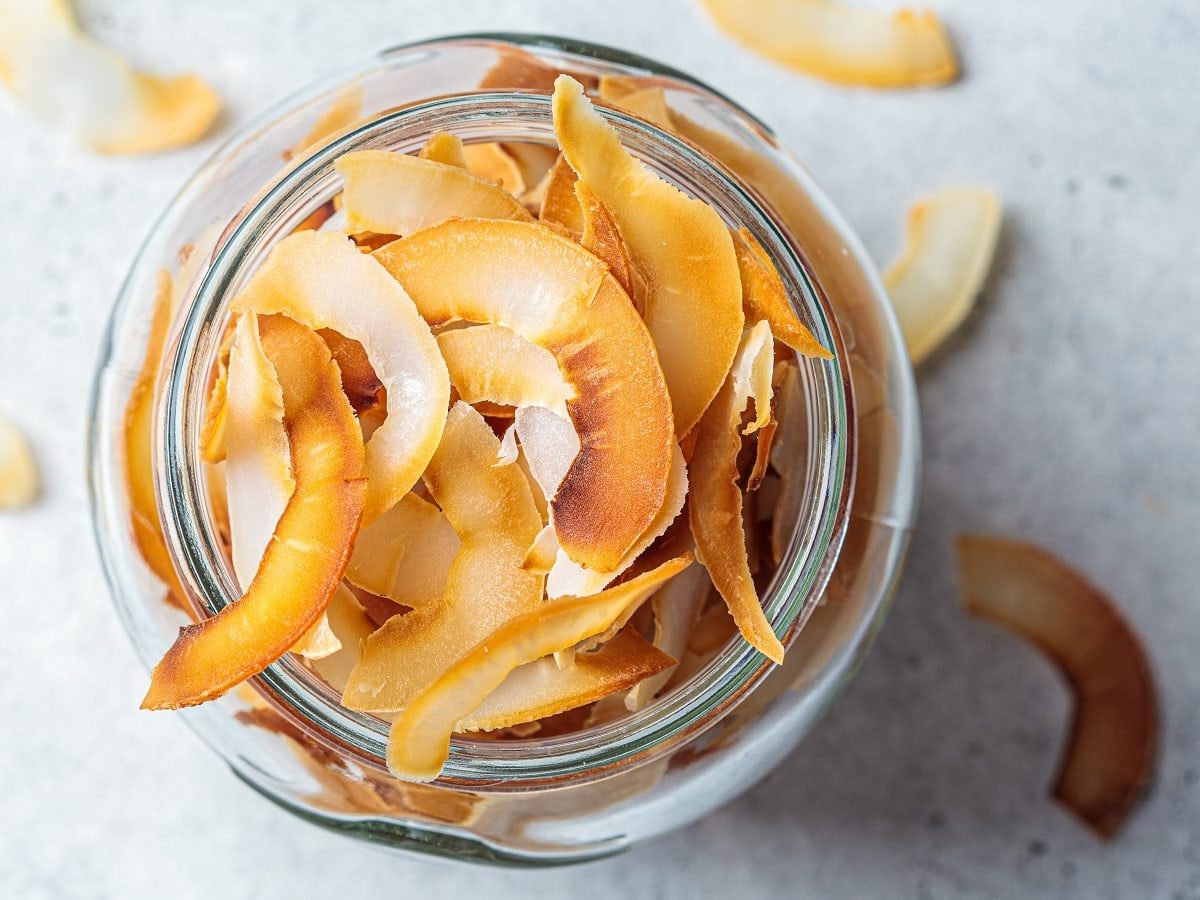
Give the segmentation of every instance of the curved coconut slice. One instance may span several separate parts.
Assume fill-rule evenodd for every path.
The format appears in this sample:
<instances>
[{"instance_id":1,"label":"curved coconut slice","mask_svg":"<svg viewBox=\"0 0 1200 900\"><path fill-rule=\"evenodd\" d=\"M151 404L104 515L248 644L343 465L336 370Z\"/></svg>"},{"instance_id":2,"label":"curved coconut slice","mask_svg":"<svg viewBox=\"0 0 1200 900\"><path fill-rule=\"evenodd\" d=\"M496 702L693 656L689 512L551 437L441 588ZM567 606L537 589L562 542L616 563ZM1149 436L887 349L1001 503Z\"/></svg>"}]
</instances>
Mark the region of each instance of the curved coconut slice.
<instances>
[{"instance_id":1,"label":"curved coconut slice","mask_svg":"<svg viewBox=\"0 0 1200 900\"><path fill-rule=\"evenodd\" d=\"M914 364L921 362L966 318L987 276L1000 230L1001 208L996 194L984 188L954 188L940 191L912 205L908 211L906 248L887 271L884 280Z\"/></svg>"},{"instance_id":2,"label":"curved coconut slice","mask_svg":"<svg viewBox=\"0 0 1200 900\"><path fill-rule=\"evenodd\" d=\"M703 0L704 5L722 30L755 53L803 73L838 84L883 88L900 88L949 84L958 78L959 68L951 42L935 14L929 11L916 12L906 9L893 13L849 7L830 0Z\"/></svg>"},{"instance_id":3,"label":"curved coconut slice","mask_svg":"<svg viewBox=\"0 0 1200 900\"><path fill-rule=\"evenodd\" d=\"M291 471L282 393L273 367L261 345L256 315L244 315L239 318L230 354L225 407L226 432L225 493L232 561L237 582L244 592L250 585L295 486ZM310 658L320 658L336 652L341 646L322 615L291 650Z\"/></svg>"},{"instance_id":4,"label":"curved coconut slice","mask_svg":"<svg viewBox=\"0 0 1200 900\"><path fill-rule=\"evenodd\" d=\"M768 321L776 338L802 355L832 360L833 354L820 344L798 317L789 300L786 288L770 258L747 229L743 228L732 233L743 290L743 305L747 322Z\"/></svg>"},{"instance_id":5,"label":"curved coconut slice","mask_svg":"<svg viewBox=\"0 0 1200 900\"><path fill-rule=\"evenodd\" d=\"M462 140L454 134L447 132L434 132L426 141L419 153L419 158L464 169L468 167L464 152L464 146Z\"/></svg>"},{"instance_id":6,"label":"curved coconut slice","mask_svg":"<svg viewBox=\"0 0 1200 900\"><path fill-rule=\"evenodd\" d=\"M1100 837L1114 837L1152 779L1158 744L1158 704L1153 676L1143 645L1111 600L1076 571L1039 547L1029 543L969 534L958 539L960 576L967 609L1032 642L1056 664L1073 689L1075 708L1071 732L1053 794Z\"/></svg>"},{"instance_id":7,"label":"curved coconut slice","mask_svg":"<svg viewBox=\"0 0 1200 900\"><path fill-rule=\"evenodd\" d=\"M116 154L152 153L188 144L203 136L217 116L221 103L214 90L195 74L168 78L137 71L115 51L97 44L81 33L65 0L11 0L0 5L0 78L28 112L100 152Z\"/></svg>"},{"instance_id":8,"label":"curved coconut slice","mask_svg":"<svg viewBox=\"0 0 1200 900\"><path fill-rule=\"evenodd\" d=\"M32 451L25 437L10 420L0 415L0 509L10 509L28 506L36 498L39 488L38 472Z\"/></svg>"},{"instance_id":9,"label":"curved coconut slice","mask_svg":"<svg viewBox=\"0 0 1200 900\"><path fill-rule=\"evenodd\" d=\"M742 494L738 486L737 457L741 447L740 421L752 396L757 410L769 410L770 374L773 346L769 324L763 320L748 330L728 379L701 422L695 448L689 467L691 486L690 524L696 543L697 558L704 564L746 641L776 663L782 663L784 649L762 610L749 567L743 525ZM765 389L756 373L762 366L765 357L767 370L766 397L756 392Z\"/></svg>"},{"instance_id":10,"label":"curved coconut slice","mask_svg":"<svg viewBox=\"0 0 1200 900\"><path fill-rule=\"evenodd\" d=\"M395 721L388 738L388 768L395 776L409 780L425 781L437 778L448 755L451 734L519 667L568 648L610 626L632 604L638 604L671 577L682 571L691 563L690 557L682 557L594 597L565 599L556 603L542 604L530 612L508 621L490 633L414 699Z\"/></svg>"},{"instance_id":11,"label":"curved coconut slice","mask_svg":"<svg viewBox=\"0 0 1200 900\"><path fill-rule=\"evenodd\" d=\"M442 602L399 616L394 616L367 640L359 663L346 686L343 702L348 708L374 712L391 712L401 709L502 623L537 608L543 600L543 577L521 569L526 551L542 526L524 475L516 466L494 467L499 442L481 415L461 401L450 410L443 440L424 475L426 484L461 540L461 547L452 564Z\"/></svg>"},{"instance_id":12,"label":"curved coconut slice","mask_svg":"<svg viewBox=\"0 0 1200 900\"><path fill-rule=\"evenodd\" d=\"M547 578L547 594L551 599L567 595L585 596L597 593L626 571L651 544L665 532L682 511L688 492L687 465L679 448L677 444L673 447L666 496L662 505L649 526L637 540L615 568L608 570L589 569L573 561L559 549Z\"/></svg>"},{"instance_id":13,"label":"curved coconut slice","mask_svg":"<svg viewBox=\"0 0 1200 900\"><path fill-rule=\"evenodd\" d=\"M226 406L227 440L225 476L234 572L240 588L245 592L250 585L295 487L292 475L288 437L284 422L284 397L274 369L261 344L257 315L250 314L239 317L229 359Z\"/></svg>"},{"instance_id":14,"label":"curved coconut slice","mask_svg":"<svg viewBox=\"0 0 1200 900\"><path fill-rule=\"evenodd\" d=\"M672 402L677 436L683 436L695 425L719 389L737 351L744 320L737 262L729 232L716 212L706 204L681 193L624 150L616 133L593 108L578 83L561 76L556 82L553 107L556 134L567 162L597 195L614 218L634 260L648 281L645 320L656 346Z\"/></svg>"},{"instance_id":15,"label":"curved coconut slice","mask_svg":"<svg viewBox=\"0 0 1200 900\"><path fill-rule=\"evenodd\" d=\"M561 670L552 658L543 658L519 667L510 673L496 690L489 694L482 704L458 723L460 731L489 731L529 722L570 710L618 692L627 690L673 666L676 660L648 642L632 629L624 629L594 652L576 654L574 664Z\"/></svg>"},{"instance_id":16,"label":"curved coconut slice","mask_svg":"<svg viewBox=\"0 0 1200 900\"><path fill-rule=\"evenodd\" d=\"M564 158L560 155L548 174L539 212L539 220L545 223L551 223L562 227L572 236L580 236L584 228L583 213L574 188L578 178L574 171Z\"/></svg>"},{"instance_id":17,"label":"curved coconut slice","mask_svg":"<svg viewBox=\"0 0 1200 900\"><path fill-rule=\"evenodd\" d=\"M255 576L243 596L212 617L183 630L155 669L142 708L164 709L195 705L216 697L270 665L292 647L320 617L341 580L359 524L367 489L362 477L364 456L361 432L341 389L339 373L324 342L312 331L283 317L273 317L260 321L264 351L276 371L283 396L286 428L295 487Z\"/></svg>"},{"instance_id":18,"label":"curved coconut slice","mask_svg":"<svg viewBox=\"0 0 1200 900\"><path fill-rule=\"evenodd\" d=\"M319 334L326 343L341 373L343 390L357 415L380 404L386 405L386 391L374 370L361 343L346 337L331 328L318 329Z\"/></svg>"},{"instance_id":19,"label":"curved coconut slice","mask_svg":"<svg viewBox=\"0 0 1200 900\"><path fill-rule=\"evenodd\" d=\"M330 232L304 232L283 238L233 302L234 311L281 313L317 329L330 328L361 343L387 394L387 416L367 443L365 472L369 483L364 522L372 522L412 488L438 445L449 401L449 378L434 336L406 294L372 257L361 254L345 236Z\"/></svg>"},{"instance_id":20,"label":"curved coconut slice","mask_svg":"<svg viewBox=\"0 0 1200 900\"><path fill-rule=\"evenodd\" d=\"M659 511L665 496L672 447L671 404L651 338L627 297L599 260L574 243L534 223L456 219L383 247L375 255L412 296L427 321L436 327L458 320L499 323L554 354L563 379L577 394L567 405L582 447L550 502L560 545L574 561L599 569L613 569Z\"/></svg>"},{"instance_id":21,"label":"curved coconut slice","mask_svg":"<svg viewBox=\"0 0 1200 900\"><path fill-rule=\"evenodd\" d=\"M470 217L529 221L532 217L518 200L502 188L462 168L390 151L366 150L342 155L334 165L344 180L343 196L348 231L408 235L455 217Z\"/></svg>"},{"instance_id":22,"label":"curved coconut slice","mask_svg":"<svg viewBox=\"0 0 1200 900\"><path fill-rule=\"evenodd\" d=\"M324 679L339 694L343 691L353 669L360 657L362 644L377 627L350 590L343 585L335 591L330 600L323 620L339 646L336 652L317 658L310 657L310 663L314 671Z\"/></svg>"},{"instance_id":23,"label":"curved coconut slice","mask_svg":"<svg viewBox=\"0 0 1200 900\"><path fill-rule=\"evenodd\" d=\"M634 303L639 315L644 315L647 300L648 286L644 278L634 265L616 224L600 199L584 181L576 180L574 189L582 215L583 228L579 243L608 266L610 272Z\"/></svg>"},{"instance_id":24,"label":"curved coconut slice","mask_svg":"<svg viewBox=\"0 0 1200 900\"><path fill-rule=\"evenodd\" d=\"M463 400L471 404L487 401L514 407L533 406L545 407L566 419L568 401L574 398L575 392L563 379L556 360L551 352L525 339L510 329L497 325L478 325L441 332L437 339L453 385Z\"/></svg>"},{"instance_id":25,"label":"curved coconut slice","mask_svg":"<svg viewBox=\"0 0 1200 900\"><path fill-rule=\"evenodd\" d=\"M515 197L519 197L527 188L523 173L517 162L499 142L484 143L464 145L463 154L468 169L478 176L504 189Z\"/></svg>"},{"instance_id":26,"label":"curved coconut slice","mask_svg":"<svg viewBox=\"0 0 1200 900\"><path fill-rule=\"evenodd\" d=\"M364 92L361 85L351 85L340 91L314 122L309 132L296 144L283 154L285 161L304 155L337 134L347 130L363 119Z\"/></svg>"},{"instance_id":27,"label":"curved coconut slice","mask_svg":"<svg viewBox=\"0 0 1200 900\"><path fill-rule=\"evenodd\" d=\"M703 566L693 566L659 589L650 600L655 621L653 645L666 655L678 661L683 659L688 647L689 635L712 588L711 580ZM628 711L637 711L649 705L667 683L677 666L673 665L639 682L626 696L624 702ZM578 659L586 658L582 654Z\"/></svg>"},{"instance_id":28,"label":"curved coconut slice","mask_svg":"<svg viewBox=\"0 0 1200 900\"><path fill-rule=\"evenodd\" d=\"M130 393L125 412L124 429L125 467L134 542L142 558L150 569L168 587L168 600L182 609L189 610L185 594L167 549L159 518L155 491L152 451L153 404L158 372L166 346L172 313L173 286L169 274L164 270L159 273L149 335L141 368Z\"/></svg>"},{"instance_id":29,"label":"curved coconut slice","mask_svg":"<svg viewBox=\"0 0 1200 900\"><path fill-rule=\"evenodd\" d=\"M445 591L453 559L460 549L460 539L439 507L410 492L377 520L361 529L345 574L346 580L354 586L408 607L419 609L439 603Z\"/></svg>"}]
</instances>

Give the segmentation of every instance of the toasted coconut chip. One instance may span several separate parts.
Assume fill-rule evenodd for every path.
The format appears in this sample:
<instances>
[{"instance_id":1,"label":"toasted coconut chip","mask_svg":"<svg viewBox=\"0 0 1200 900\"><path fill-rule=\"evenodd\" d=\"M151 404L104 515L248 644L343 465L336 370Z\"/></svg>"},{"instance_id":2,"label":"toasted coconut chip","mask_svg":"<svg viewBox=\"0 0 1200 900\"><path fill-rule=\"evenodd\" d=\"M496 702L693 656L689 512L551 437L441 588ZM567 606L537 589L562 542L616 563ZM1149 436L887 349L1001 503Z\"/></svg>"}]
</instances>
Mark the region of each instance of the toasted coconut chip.
<instances>
[{"instance_id":1,"label":"toasted coconut chip","mask_svg":"<svg viewBox=\"0 0 1200 900\"><path fill-rule=\"evenodd\" d=\"M348 682L342 702L351 709L389 713L401 709L502 623L536 608L543 600L543 577L521 569L525 554L542 526L525 477L516 466L494 467L499 442L482 417L465 403L458 402L449 413L443 441L425 473L425 482L459 537L462 546L452 562L442 602L390 619L366 641L361 660Z\"/></svg>"},{"instance_id":2,"label":"toasted coconut chip","mask_svg":"<svg viewBox=\"0 0 1200 900\"><path fill-rule=\"evenodd\" d=\"M634 260L648 280L645 320L657 348L674 411L676 435L683 436L697 423L723 383L738 347L744 320L737 262L729 232L716 212L706 204L687 196L658 176L623 149L616 133L592 107L579 84L564 76L556 81L553 108L556 133L565 158L605 205L617 224Z\"/></svg>"},{"instance_id":3,"label":"toasted coconut chip","mask_svg":"<svg viewBox=\"0 0 1200 900\"><path fill-rule=\"evenodd\" d=\"M513 618L491 632L408 705L390 729L387 766L395 776L409 780L427 781L436 778L449 754L450 737L517 668L569 647L608 628L631 604L638 604L667 580L685 569L692 560L684 556L638 578L589 598L568 598L552 604L542 604L526 614Z\"/></svg>"},{"instance_id":4,"label":"toasted coconut chip","mask_svg":"<svg viewBox=\"0 0 1200 900\"><path fill-rule=\"evenodd\" d=\"M561 670L552 658L543 658L523 665L511 672L480 706L458 723L460 731L487 731L533 721L570 710L618 692L630 689L645 679L658 675L674 664L674 659L648 642L633 630L627 627L593 653L577 653L573 666Z\"/></svg>"},{"instance_id":5,"label":"toasted coconut chip","mask_svg":"<svg viewBox=\"0 0 1200 900\"><path fill-rule=\"evenodd\" d=\"M284 421L284 397L274 369L261 344L258 317L252 314L239 317L229 361L228 388L226 405L227 445L225 472L227 503L229 510L233 568L240 588L245 592L250 585L295 487L291 471L288 437Z\"/></svg>"},{"instance_id":6,"label":"toasted coconut chip","mask_svg":"<svg viewBox=\"0 0 1200 900\"><path fill-rule=\"evenodd\" d=\"M494 142L465 145L463 149L463 155L468 169L478 176L503 188L515 197L519 197L527 188L523 173L517 162L502 144Z\"/></svg>"},{"instance_id":7,"label":"toasted coconut chip","mask_svg":"<svg viewBox=\"0 0 1200 900\"><path fill-rule=\"evenodd\" d=\"M340 91L314 122L309 132L291 148L284 153L285 161L305 155L319 145L326 143L328 139L348 129L363 119L364 92L361 85L351 85Z\"/></svg>"},{"instance_id":8,"label":"toasted coconut chip","mask_svg":"<svg viewBox=\"0 0 1200 900\"><path fill-rule=\"evenodd\" d=\"M640 315L644 314L648 288L646 281L634 266L625 243L615 222L600 199L584 181L576 180L574 189L582 214L583 228L579 243L607 265L610 272L633 302Z\"/></svg>"},{"instance_id":9,"label":"toasted coconut chip","mask_svg":"<svg viewBox=\"0 0 1200 900\"><path fill-rule=\"evenodd\" d=\"M743 305L748 323L767 320L776 338L800 354L831 360L833 355L820 344L798 317L789 300L786 288L772 261L747 229L743 228L732 233L743 289Z\"/></svg>"},{"instance_id":10,"label":"toasted coconut chip","mask_svg":"<svg viewBox=\"0 0 1200 900\"><path fill-rule=\"evenodd\" d=\"M497 61L485 74L477 86L482 90L508 89L513 90L528 90L548 94L553 90L555 78L564 70L547 64L531 53L513 48L502 48ZM596 77L580 72L572 72L573 76L589 87L594 87L598 82Z\"/></svg>"},{"instance_id":11,"label":"toasted coconut chip","mask_svg":"<svg viewBox=\"0 0 1200 900\"><path fill-rule=\"evenodd\" d=\"M257 316L245 314L239 318L230 355L226 409L226 498L232 559L235 575L243 592L248 589L294 489L284 417L283 395L273 367L261 345ZM322 614L291 650L312 659L327 656L341 647Z\"/></svg>"},{"instance_id":12,"label":"toasted coconut chip","mask_svg":"<svg viewBox=\"0 0 1200 900\"><path fill-rule=\"evenodd\" d=\"M1032 642L1056 664L1073 689L1075 708L1070 736L1053 795L1102 838L1114 837L1153 778L1159 736L1158 705L1153 674L1142 643L1112 601L1078 572L1039 547L1028 543L978 535L962 535L958 540L960 576L967 609Z\"/></svg>"},{"instance_id":13,"label":"toasted coconut chip","mask_svg":"<svg viewBox=\"0 0 1200 900\"><path fill-rule=\"evenodd\" d=\"M711 580L703 566L693 566L659 589L650 600L655 620L653 645L674 660L682 660L688 647L689 635L712 588ZM624 705L630 711L636 711L649 705L667 683L676 667L672 665L660 672L641 681L625 696Z\"/></svg>"},{"instance_id":14,"label":"toasted coconut chip","mask_svg":"<svg viewBox=\"0 0 1200 900\"><path fill-rule=\"evenodd\" d=\"M283 239L233 302L233 310L284 314L315 328L330 328L361 343L388 396L387 417L367 442L365 470L369 484L364 522L372 522L412 488L438 445L449 401L449 377L434 337L406 294L372 257L360 254L346 238L333 232L304 232Z\"/></svg>"},{"instance_id":15,"label":"toasted coconut chip","mask_svg":"<svg viewBox=\"0 0 1200 900\"><path fill-rule=\"evenodd\" d=\"M387 234L408 235L455 217L471 217L529 221L532 217L518 200L502 188L460 167L388 151L365 150L346 154L337 160L335 167L344 180L344 206L347 216L347 229L352 232L368 231Z\"/></svg>"},{"instance_id":16,"label":"toasted coconut chip","mask_svg":"<svg viewBox=\"0 0 1200 900\"><path fill-rule=\"evenodd\" d=\"M412 296L425 318L436 327L458 320L499 323L553 353L563 378L577 395L566 404L582 447L550 502L561 546L574 561L599 569L613 569L658 512L664 498L672 448L671 403L651 338L625 294L600 261L579 246L534 223L488 220L457 220L424 230L381 249L376 256Z\"/></svg>"},{"instance_id":17,"label":"toasted coconut chip","mask_svg":"<svg viewBox=\"0 0 1200 900\"><path fill-rule=\"evenodd\" d=\"M448 132L434 132L426 141L419 153L419 158L464 169L469 168L464 152L464 144L458 136Z\"/></svg>"},{"instance_id":18,"label":"toasted coconut chip","mask_svg":"<svg viewBox=\"0 0 1200 900\"><path fill-rule=\"evenodd\" d=\"M142 708L163 709L194 705L212 699L269 665L294 645L323 613L342 576L360 522L367 487L362 478L364 457L361 433L341 389L340 376L326 346L314 332L281 316L261 320L263 347L282 388L289 452L296 486L246 594L213 617L184 629L154 671Z\"/></svg>"},{"instance_id":19,"label":"toasted coconut chip","mask_svg":"<svg viewBox=\"0 0 1200 900\"><path fill-rule=\"evenodd\" d=\"M367 614L351 590L342 585L333 593L323 619L339 646L336 652L317 658L309 657L313 670L328 682L331 688L340 693L344 690L352 670L360 658L362 644L377 626Z\"/></svg>"},{"instance_id":20,"label":"toasted coconut chip","mask_svg":"<svg viewBox=\"0 0 1200 900\"><path fill-rule=\"evenodd\" d=\"M568 415L567 402L575 397L575 390L564 381L554 354L501 325L477 325L442 332L437 339L449 372L451 382L463 400L474 405L480 401L489 401L513 407L539 406L551 410L565 419Z\"/></svg>"},{"instance_id":21,"label":"toasted coconut chip","mask_svg":"<svg viewBox=\"0 0 1200 900\"><path fill-rule=\"evenodd\" d=\"M166 345L172 314L173 284L166 270L159 273L149 335L142 366L127 401L124 424L124 453L132 529L135 543L141 556L152 572L166 584L170 601L181 608L188 610L185 594L167 549L159 518L154 485L152 450L153 402L158 372Z\"/></svg>"},{"instance_id":22,"label":"toasted coconut chip","mask_svg":"<svg viewBox=\"0 0 1200 900\"><path fill-rule=\"evenodd\" d=\"M440 602L445 591L452 563L461 546L459 537L439 507L410 492L377 520L361 529L344 577L350 584L376 595L415 609L430 607Z\"/></svg>"},{"instance_id":23,"label":"toasted coconut chip","mask_svg":"<svg viewBox=\"0 0 1200 900\"><path fill-rule=\"evenodd\" d=\"M11 421L0 415L0 509L11 509L27 506L33 502L39 491L38 471L31 448L24 436Z\"/></svg>"},{"instance_id":24,"label":"toasted coconut chip","mask_svg":"<svg viewBox=\"0 0 1200 900\"><path fill-rule=\"evenodd\" d=\"M572 237L581 235L584 227L583 212L574 188L578 178L574 171L564 158L560 155L548 174L538 219L544 223L552 223L563 227Z\"/></svg>"},{"instance_id":25,"label":"toasted coconut chip","mask_svg":"<svg viewBox=\"0 0 1200 900\"><path fill-rule=\"evenodd\" d=\"M65 0L17 0L0 6L0 78L28 112L99 152L117 154L153 153L192 143L206 133L220 110L220 101L214 89L196 75L162 77L135 70L124 57L82 35Z\"/></svg>"},{"instance_id":26,"label":"toasted coconut chip","mask_svg":"<svg viewBox=\"0 0 1200 900\"><path fill-rule=\"evenodd\" d=\"M898 88L943 85L957 80L959 67L951 42L935 14L929 11L915 12L906 8L894 13L848 7L832 0L703 0L704 6L722 30L755 53L803 73L837 84L882 88Z\"/></svg>"},{"instance_id":27,"label":"toasted coconut chip","mask_svg":"<svg viewBox=\"0 0 1200 900\"><path fill-rule=\"evenodd\" d=\"M328 346L341 374L343 390L357 415L380 404L386 405L386 391L374 370L362 344L356 340L351 339L330 328L322 328L317 331Z\"/></svg>"},{"instance_id":28,"label":"toasted coconut chip","mask_svg":"<svg viewBox=\"0 0 1200 900\"><path fill-rule=\"evenodd\" d=\"M920 363L967 317L986 278L999 235L1002 213L999 201L994 193L984 188L965 187L942 190L912 205L907 213L907 245L900 256L886 271L884 279L913 363Z\"/></svg>"},{"instance_id":29,"label":"toasted coconut chip","mask_svg":"<svg viewBox=\"0 0 1200 900\"><path fill-rule=\"evenodd\" d=\"M550 599L568 595L581 596L595 594L613 581L630 567L646 549L668 529L682 510L688 493L687 466L680 449L676 445L673 449L666 496L656 516L615 568L606 571L590 569L575 563L563 552L559 550L547 578L547 593Z\"/></svg>"},{"instance_id":30,"label":"toasted coconut chip","mask_svg":"<svg viewBox=\"0 0 1200 900\"><path fill-rule=\"evenodd\" d=\"M777 663L782 663L784 650L764 614L749 570L742 518L742 494L738 486L737 457L741 447L740 418L752 396L757 410L769 410L770 370L773 348L769 324L763 320L748 330L729 377L701 422L695 450L688 470L692 486L690 521L699 559L706 568L748 643ZM768 365L767 398L757 392L764 389L755 373L765 356Z\"/></svg>"}]
</instances>

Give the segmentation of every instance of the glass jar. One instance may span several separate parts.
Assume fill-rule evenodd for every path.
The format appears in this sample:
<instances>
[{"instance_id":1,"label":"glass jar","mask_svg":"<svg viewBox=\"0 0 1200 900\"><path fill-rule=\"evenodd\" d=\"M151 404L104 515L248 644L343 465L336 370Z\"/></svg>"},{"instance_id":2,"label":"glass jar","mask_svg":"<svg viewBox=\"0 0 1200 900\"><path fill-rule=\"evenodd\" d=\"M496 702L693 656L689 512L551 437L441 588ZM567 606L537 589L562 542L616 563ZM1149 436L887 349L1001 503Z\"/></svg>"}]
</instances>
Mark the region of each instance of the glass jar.
<instances>
[{"instance_id":1,"label":"glass jar","mask_svg":"<svg viewBox=\"0 0 1200 900\"><path fill-rule=\"evenodd\" d=\"M234 579L216 538L197 440L210 376L228 318L227 301L272 245L329 201L340 186L331 163L346 151L370 147L413 152L436 130L450 130L466 140L554 143L548 93L553 71L568 71L592 87L603 75L628 87L661 86L672 115L670 130L600 103L629 150L678 186L712 204L731 225L748 227L776 262L802 319L835 354L836 361L800 360L808 444L794 453L794 505L780 565L763 597L764 609L788 649L786 664L776 668L736 637L685 683L638 713L584 731L556 737L501 742L456 738L443 777L425 786L391 779L383 762L387 727L379 720L343 709L328 686L290 654L226 697L178 714L253 788L290 811L321 826L390 847L456 858L533 866L593 859L696 820L757 781L802 738L850 677L881 623L906 548L919 469L917 412L911 372L880 281L860 244L808 175L755 117L694 79L652 61L584 43L531 35L494 34L454 37L393 49L285 101L225 144L186 185L153 228L117 298L94 387L90 471L95 530L118 613L147 671L156 662L192 609L208 616L237 597ZM142 497L141 522L127 475L130 400L144 394L156 505ZM164 354L144 368L156 294L167 284L175 300ZM352 107L358 122L333 139L289 159L317 120ZM144 549L144 529L162 533L157 560ZM175 581L184 603L164 603L164 581Z\"/></svg>"}]
</instances>

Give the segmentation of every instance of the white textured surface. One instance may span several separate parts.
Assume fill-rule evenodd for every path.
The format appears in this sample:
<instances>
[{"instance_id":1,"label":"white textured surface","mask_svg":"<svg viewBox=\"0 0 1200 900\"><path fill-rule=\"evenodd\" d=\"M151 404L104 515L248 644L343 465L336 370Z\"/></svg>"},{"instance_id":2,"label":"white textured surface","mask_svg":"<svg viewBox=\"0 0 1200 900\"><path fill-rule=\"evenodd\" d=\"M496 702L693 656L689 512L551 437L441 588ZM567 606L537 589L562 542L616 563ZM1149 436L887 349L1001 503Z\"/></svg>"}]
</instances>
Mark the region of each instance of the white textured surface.
<instances>
[{"instance_id":1,"label":"white textured surface","mask_svg":"<svg viewBox=\"0 0 1200 900\"><path fill-rule=\"evenodd\" d=\"M294 87L390 43L468 29L546 30L626 46L702 76L774 124L817 174L880 259L893 253L909 195L947 183L981 181L999 189L1009 213L997 264L978 313L920 373L927 451L923 509L906 578L890 622L856 683L811 737L765 783L700 825L608 862L552 873L493 872L394 859L296 822L246 789L173 717L136 712L145 681L112 614L89 533L83 473L84 406L98 339L118 282L152 218L212 145L144 161L94 158L0 104L0 275L0 406L28 429L45 469L46 497L32 512L0 516L5 651L0 656L0 895L7 897L666 897L1200 897L1200 555L1198 551L1200 410L1200 14L1193 0L939 2L967 64L966 80L950 90L882 94L840 90L792 75L752 57L716 33L695 2L347 2L240 0L236 4L86 0L80 13L88 28L152 68L196 68L213 79L229 102L227 124L236 125ZM1045 798L1064 730L1066 695L1056 676L1030 649L961 613L951 569L951 538L966 529L1035 538L1076 563L1114 594L1150 644L1162 690L1165 729L1157 790L1113 846L1101 846Z\"/></svg>"}]
</instances>

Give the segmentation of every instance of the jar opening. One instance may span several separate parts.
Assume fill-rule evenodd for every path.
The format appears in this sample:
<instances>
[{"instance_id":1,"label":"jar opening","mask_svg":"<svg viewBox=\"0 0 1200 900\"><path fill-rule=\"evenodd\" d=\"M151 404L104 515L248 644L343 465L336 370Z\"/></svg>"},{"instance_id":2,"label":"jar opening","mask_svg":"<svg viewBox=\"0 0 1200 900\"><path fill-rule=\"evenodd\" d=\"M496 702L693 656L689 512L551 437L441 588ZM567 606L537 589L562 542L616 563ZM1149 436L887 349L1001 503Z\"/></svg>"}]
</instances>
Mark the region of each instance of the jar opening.
<instances>
[{"instance_id":1,"label":"jar opening","mask_svg":"<svg viewBox=\"0 0 1200 900\"><path fill-rule=\"evenodd\" d=\"M216 535L198 447L209 374L218 354L230 301L275 243L341 189L333 162L344 153L367 148L415 152L433 131L450 130L469 143L500 140L553 144L550 97L516 91L448 95L385 113L324 146L283 173L226 230L188 308L179 337L167 359L158 411L158 488L169 547L193 602L212 615L240 595ZM626 148L678 188L711 204L730 226L748 228L774 261L802 320L819 340L835 351L835 362L799 358L808 418L808 452L801 461L806 499L784 558L763 596L764 609L777 634L788 644L817 602L834 563L847 522L854 454L850 388L845 349L829 303L811 274L802 253L766 203L702 150L644 121L598 104L597 108L617 130ZM585 731L550 738L492 742L456 739L440 782L482 790L509 790L586 780L658 757L714 724L769 672L772 664L738 638L690 680L641 711ZM354 754L364 764L383 770L388 726L379 719L345 709L325 682L288 654L254 679L259 690L318 740Z\"/></svg>"}]
</instances>

